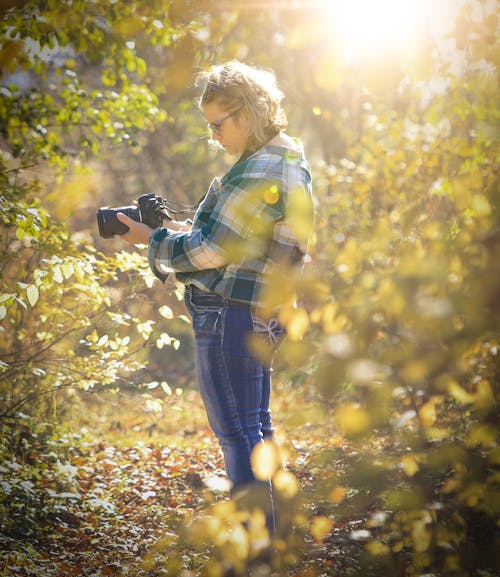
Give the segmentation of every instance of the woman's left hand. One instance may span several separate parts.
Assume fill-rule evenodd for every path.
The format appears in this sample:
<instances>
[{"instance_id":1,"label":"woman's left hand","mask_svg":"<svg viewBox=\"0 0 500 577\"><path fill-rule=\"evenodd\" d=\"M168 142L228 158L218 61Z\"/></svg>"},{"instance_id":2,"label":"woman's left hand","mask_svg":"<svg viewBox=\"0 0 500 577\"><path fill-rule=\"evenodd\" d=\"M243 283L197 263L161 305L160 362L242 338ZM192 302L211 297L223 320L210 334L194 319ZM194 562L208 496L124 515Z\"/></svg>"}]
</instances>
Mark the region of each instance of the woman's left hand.
<instances>
[{"instance_id":1,"label":"woman's left hand","mask_svg":"<svg viewBox=\"0 0 500 577\"><path fill-rule=\"evenodd\" d=\"M120 237L130 244L148 244L151 236L154 230L146 224L135 221L122 213L117 213L117 219L124 224L129 227L129 230Z\"/></svg>"}]
</instances>

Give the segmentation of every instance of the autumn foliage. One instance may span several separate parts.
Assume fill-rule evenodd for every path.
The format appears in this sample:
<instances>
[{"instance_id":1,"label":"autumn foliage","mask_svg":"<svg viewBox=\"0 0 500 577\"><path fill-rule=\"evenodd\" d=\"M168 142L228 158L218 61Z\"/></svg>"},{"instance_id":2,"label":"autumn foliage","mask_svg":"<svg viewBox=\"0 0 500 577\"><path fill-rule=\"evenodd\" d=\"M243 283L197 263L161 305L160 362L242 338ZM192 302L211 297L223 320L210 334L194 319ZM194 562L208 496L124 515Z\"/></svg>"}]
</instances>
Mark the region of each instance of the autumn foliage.
<instances>
[{"instance_id":1,"label":"autumn foliage","mask_svg":"<svg viewBox=\"0 0 500 577\"><path fill-rule=\"evenodd\" d=\"M5 575L170 575L218 577L249 574L312 577L323 575L405 576L436 575L490 577L498 573L499 467L498 425L500 337L500 232L498 164L498 15L492 3L468 0L458 7L442 39L423 34L411 51L367 58L359 65L342 60L323 2L274 3L264 12L244 3L76 0L0 2L0 114L1 248L0 297L1 569ZM289 333L276 358L274 410L278 432L276 445L263 446L253 465L272 477L281 520L280 537L271 542L260 510L243 510L225 497L221 461L193 384L190 326L181 303L181 288L171 279L164 288L153 278L142 254L116 241L98 239L94 213L100 205L122 206L150 190L173 201L180 212L195 204L214 175L225 171L229 161L207 148L207 130L194 104L191 80L197 67L235 57L273 68L284 91L291 134L301 136L313 167L316 218L309 259L302 276L279 270L268 296L282 302L285 294L298 293L300 306L281 312Z\"/></svg>"}]
</instances>

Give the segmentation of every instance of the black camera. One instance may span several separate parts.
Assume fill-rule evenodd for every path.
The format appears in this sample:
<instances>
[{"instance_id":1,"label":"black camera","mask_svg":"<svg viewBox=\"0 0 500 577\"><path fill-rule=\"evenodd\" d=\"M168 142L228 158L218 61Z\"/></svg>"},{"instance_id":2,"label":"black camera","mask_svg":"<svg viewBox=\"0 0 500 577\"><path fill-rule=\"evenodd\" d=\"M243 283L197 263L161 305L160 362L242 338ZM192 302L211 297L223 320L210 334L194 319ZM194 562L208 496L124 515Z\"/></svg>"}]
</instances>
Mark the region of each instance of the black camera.
<instances>
[{"instance_id":1,"label":"black camera","mask_svg":"<svg viewBox=\"0 0 500 577\"><path fill-rule=\"evenodd\" d=\"M157 228L161 226L164 218L171 220L165 205L165 201L160 197L152 193L141 195L137 200L138 206L134 205L115 208L105 207L99 208L97 212L97 218L99 233L102 238L112 238L113 236L122 235L130 229L117 219L117 214L121 212L137 222L141 222L146 224L152 228Z\"/></svg>"}]
</instances>

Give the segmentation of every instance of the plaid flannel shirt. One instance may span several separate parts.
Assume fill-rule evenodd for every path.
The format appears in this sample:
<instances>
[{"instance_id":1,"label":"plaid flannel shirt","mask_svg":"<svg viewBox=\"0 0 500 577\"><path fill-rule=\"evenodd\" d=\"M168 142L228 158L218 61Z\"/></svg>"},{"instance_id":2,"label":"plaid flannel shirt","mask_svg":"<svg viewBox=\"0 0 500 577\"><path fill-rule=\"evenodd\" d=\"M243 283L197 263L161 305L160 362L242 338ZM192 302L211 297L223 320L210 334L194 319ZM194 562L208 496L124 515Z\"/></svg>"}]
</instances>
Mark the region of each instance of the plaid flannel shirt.
<instances>
[{"instance_id":1,"label":"plaid flannel shirt","mask_svg":"<svg viewBox=\"0 0 500 577\"><path fill-rule=\"evenodd\" d=\"M300 141L296 140L297 150L270 143L248 157L240 160L222 177L213 180L204 199L195 213L191 230L187 232L174 232L164 228L157 229L151 237L148 254L150 266L157 277L164 282L170 272L175 272L178 280L185 284L192 284L203 290L216 293L226 298L255 305L259 304L266 278L274 265L301 265L307 245L307 237L312 226L312 200L310 167L305 157ZM298 217L300 222L291 222Z\"/></svg>"}]
</instances>

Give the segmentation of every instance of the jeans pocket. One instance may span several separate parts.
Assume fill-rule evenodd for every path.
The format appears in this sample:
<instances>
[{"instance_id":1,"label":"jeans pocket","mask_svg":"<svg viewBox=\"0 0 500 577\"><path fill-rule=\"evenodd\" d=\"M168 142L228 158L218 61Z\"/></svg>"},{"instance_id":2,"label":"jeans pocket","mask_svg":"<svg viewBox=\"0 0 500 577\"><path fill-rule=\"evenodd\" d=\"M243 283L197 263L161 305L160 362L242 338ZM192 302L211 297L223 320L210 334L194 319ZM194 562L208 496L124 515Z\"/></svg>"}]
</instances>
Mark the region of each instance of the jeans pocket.
<instances>
[{"instance_id":1,"label":"jeans pocket","mask_svg":"<svg viewBox=\"0 0 500 577\"><path fill-rule=\"evenodd\" d=\"M205 306L201 304L194 304L190 291L186 291L185 298L185 303L192 320L193 330L197 333L201 333L216 334L222 330L222 319L224 307L221 305L217 305L213 304Z\"/></svg>"},{"instance_id":2,"label":"jeans pocket","mask_svg":"<svg viewBox=\"0 0 500 577\"><path fill-rule=\"evenodd\" d=\"M281 324L277 318L264 319L257 314L255 310L252 310L252 315L253 331L256 337L265 339L274 351L284 338L286 335L286 328Z\"/></svg>"},{"instance_id":3,"label":"jeans pocket","mask_svg":"<svg viewBox=\"0 0 500 577\"><path fill-rule=\"evenodd\" d=\"M205 333L216 334L220 332L222 328L222 319L223 311L222 307L218 309L204 309L196 311L193 316L193 328L196 333Z\"/></svg>"}]
</instances>

